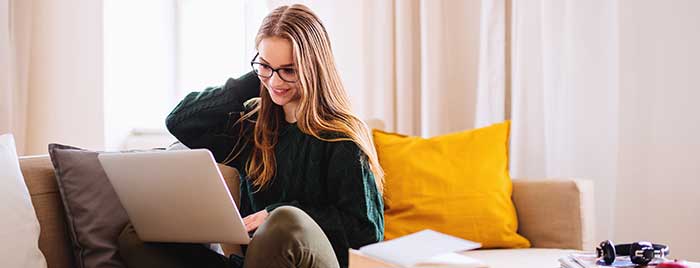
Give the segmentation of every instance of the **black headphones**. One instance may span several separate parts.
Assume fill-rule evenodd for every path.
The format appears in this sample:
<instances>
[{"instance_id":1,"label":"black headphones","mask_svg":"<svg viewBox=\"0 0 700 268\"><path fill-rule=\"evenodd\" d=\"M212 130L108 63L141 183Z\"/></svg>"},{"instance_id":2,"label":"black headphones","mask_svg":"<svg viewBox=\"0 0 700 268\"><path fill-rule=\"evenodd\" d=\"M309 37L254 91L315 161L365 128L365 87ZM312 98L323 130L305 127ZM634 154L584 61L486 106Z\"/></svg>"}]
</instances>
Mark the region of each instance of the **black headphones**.
<instances>
[{"instance_id":1,"label":"black headphones","mask_svg":"<svg viewBox=\"0 0 700 268\"><path fill-rule=\"evenodd\" d=\"M664 258L670 254L670 250L668 246L660 244L654 244L644 241L627 244L614 245L611 240L604 240L600 244L596 249L598 259L602 258L606 265L612 264L615 260L616 256L630 256L631 263L645 265L652 261L655 258Z\"/></svg>"}]
</instances>

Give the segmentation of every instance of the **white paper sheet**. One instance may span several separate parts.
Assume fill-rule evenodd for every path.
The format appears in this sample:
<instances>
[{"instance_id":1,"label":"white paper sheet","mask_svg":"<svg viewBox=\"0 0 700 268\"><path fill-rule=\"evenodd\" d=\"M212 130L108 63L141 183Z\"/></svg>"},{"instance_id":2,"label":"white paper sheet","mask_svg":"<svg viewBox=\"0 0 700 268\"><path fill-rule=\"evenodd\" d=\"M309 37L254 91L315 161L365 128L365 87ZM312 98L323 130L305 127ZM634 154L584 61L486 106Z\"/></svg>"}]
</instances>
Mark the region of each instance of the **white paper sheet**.
<instances>
[{"instance_id":1,"label":"white paper sheet","mask_svg":"<svg viewBox=\"0 0 700 268\"><path fill-rule=\"evenodd\" d=\"M425 230L391 240L368 245L359 249L362 253L391 263L395 263L405 267L415 266L426 263L441 263L454 265L459 264L469 267L483 267L482 263L475 259L464 256L456 253L481 247L481 244L441 233L431 230Z\"/></svg>"}]
</instances>

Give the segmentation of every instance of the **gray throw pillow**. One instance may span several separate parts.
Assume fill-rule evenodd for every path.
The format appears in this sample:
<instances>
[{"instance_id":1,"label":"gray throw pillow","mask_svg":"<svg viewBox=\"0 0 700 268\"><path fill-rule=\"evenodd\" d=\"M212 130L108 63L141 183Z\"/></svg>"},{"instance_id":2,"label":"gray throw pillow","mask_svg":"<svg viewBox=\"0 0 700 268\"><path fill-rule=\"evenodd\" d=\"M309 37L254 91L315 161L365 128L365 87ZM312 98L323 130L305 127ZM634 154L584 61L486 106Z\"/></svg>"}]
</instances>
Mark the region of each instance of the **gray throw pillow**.
<instances>
[{"instance_id":1,"label":"gray throw pillow","mask_svg":"<svg viewBox=\"0 0 700 268\"><path fill-rule=\"evenodd\" d=\"M72 241L74 257L79 268L105 267L126 267L118 253L118 236L128 222L128 217L97 158L98 152L57 144L49 144L49 152L54 168L65 211L69 234Z\"/></svg>"}]
</instances>

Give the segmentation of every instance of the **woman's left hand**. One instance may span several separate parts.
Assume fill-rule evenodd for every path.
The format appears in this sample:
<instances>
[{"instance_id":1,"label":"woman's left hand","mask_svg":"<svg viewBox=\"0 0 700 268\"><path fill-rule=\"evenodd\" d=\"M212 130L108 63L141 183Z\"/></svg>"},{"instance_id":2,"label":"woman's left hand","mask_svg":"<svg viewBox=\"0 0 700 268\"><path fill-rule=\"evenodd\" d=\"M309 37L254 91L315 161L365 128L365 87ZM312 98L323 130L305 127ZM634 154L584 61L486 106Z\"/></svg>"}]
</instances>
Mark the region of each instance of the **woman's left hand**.
<instances>
[{"instance_id":1,"label":"woman's left hand","mask_svg":"<svg viewBox=\"0 0 700 268\"><path fill-rule=\"evenodd\" d=\"M258 227L264 223L268 215L268 213L266 210L262 210L258 212L245 217L243 220L247 232L255 231Z\"/></svg>"}]
</instances>

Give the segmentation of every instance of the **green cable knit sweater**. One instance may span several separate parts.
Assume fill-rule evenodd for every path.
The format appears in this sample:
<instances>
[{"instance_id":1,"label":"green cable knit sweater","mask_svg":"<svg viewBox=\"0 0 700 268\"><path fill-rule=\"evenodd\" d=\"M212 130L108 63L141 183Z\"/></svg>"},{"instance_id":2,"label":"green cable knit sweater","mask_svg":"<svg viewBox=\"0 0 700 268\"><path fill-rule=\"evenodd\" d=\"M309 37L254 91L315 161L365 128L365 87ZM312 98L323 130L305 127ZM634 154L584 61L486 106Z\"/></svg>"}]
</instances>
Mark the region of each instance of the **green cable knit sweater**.
<instances>
[{"instance_id":1,"label":"green cable knit sweater","mask_svg":"<svg viewBox=\"0 0 700 268\"><path fill-rule=\"evenodd\" d=\"M230 154L240 137L243 153L228 164L238 170L241 176L240 214L244 217L264 209L271 211L282 205L294 206L303 210L318 223L330 241L342 267L348 266L348 248L355 248L382 240L384 227L382 198L377 189L367 158L356 144L350 141L326 142L304 133L294 124L281 120L278 135L279 139L275 147L276 173L269 185L257 192L246 172L245 165L249 158L254 121L247 121L242 124L234 124L245 109L244 102L259 95L260 81L252 71L236 79L229 79L224 86L208 88L201 92L193 92L186 96L167 117L166 124L170 132L181 142L190 148L205 148L210 150L218 162L223 162Z\"/></svg>"}]
</instances>

